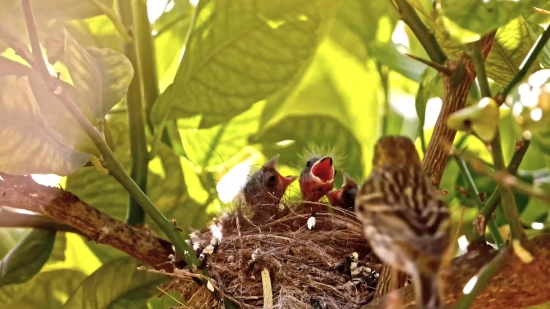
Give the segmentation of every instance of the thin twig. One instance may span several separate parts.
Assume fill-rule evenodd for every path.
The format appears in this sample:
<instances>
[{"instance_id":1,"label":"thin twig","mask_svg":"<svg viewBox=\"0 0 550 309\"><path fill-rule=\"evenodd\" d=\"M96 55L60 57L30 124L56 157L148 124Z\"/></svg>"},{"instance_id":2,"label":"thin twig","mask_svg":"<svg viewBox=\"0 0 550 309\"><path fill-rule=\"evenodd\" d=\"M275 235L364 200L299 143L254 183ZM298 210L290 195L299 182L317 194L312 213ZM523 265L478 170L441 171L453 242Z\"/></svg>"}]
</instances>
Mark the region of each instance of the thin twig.
<instances>
[{"instance_id":1,"label":"thin twig","mask_svg":"<svg viewBox=\"0 0 550 309\"><path fill-rule=\"evenodd\" d=\"M504 186L499 186L502 199L502 204L505 216L508 222L512 239L518 239L522 241L527 238L520 221L515 199L510 187ZM496 172L502 172L507 173L504 161L501 141L500 132L497 130L495 137L491 143L492 153ZM516 179L515 177L508 174L511 178Z\"/></svg>"},{"instance_id":2,"label":"thin twig","mask_svg":"<svg viewBox=\"0 0 550 309\"><path fill-rule=\"evenodd\" d=\"M398 7L401 17L404 23L407 24L418 39L426 51L432 61L438 64L443 65L447 61L447 57L434 35L421 20L413 7L409 4L407 0L395 0L395 2Z\"/></svg>"},{"instance_id":3,"label":"thin twig","mask_svg":"<svg viewBox=\"0 0 550 309\"><path fill-rule=\"evenodd\" d=\"M484 205L479 196L479 192L466 165L465 161L461 158L456 155L453 155L459 168L462 176L467 185L466 189L470 199L474 201L478 209L482 209ZM492 235L495 242L499 248L504 245L504 240L503 240L496 223L492 218L489 218L488 225L490 231Z\"/></svg>"},{"instance_id":4,"label":"thin twig","mask_svg":"<svg viewBox=\"0 0 550 309\"><path fill-rule=\"evenodd\" d=\"M476 157L476 156L465 151L457 150L453 150L457 155L463 158L472 165L472 168L481 174L489 176L501 186L514 189L521 193L538 199L545 202L550 203L550 195L543 190L535 187L511 175L505 171L495 172L484 164L483 161Z\"/></svg>"},{"instance_id":5,"label":"thin twig","mask_svg":"<svg viewBox=\"0 0 550 309\"><path fill-rule=\"evenodd\" d=\"M515 175L517 172L530 144L529 140L522 139L517 141L516 142L516 149L509 163L507 168L507 172L511 175ZM485 220L491 217L494 212L501 201L500 188L496 187L493 192L486 202L484 207L480 210L479 215L484 216Z\"/></svg>"},{"instance_id":6,"label":"thin twig","mask_svg":"<svg viewBox=\"0 0 550 309\"><path fill-rule=\"evenodd\" d=\"M451 69L450 69L444 65L433 62L411 54L405 53L405 55L412 59L413 59L433 68L439 72L446 75L451 75L452 73Z\"/></svg>"}]
</instances>

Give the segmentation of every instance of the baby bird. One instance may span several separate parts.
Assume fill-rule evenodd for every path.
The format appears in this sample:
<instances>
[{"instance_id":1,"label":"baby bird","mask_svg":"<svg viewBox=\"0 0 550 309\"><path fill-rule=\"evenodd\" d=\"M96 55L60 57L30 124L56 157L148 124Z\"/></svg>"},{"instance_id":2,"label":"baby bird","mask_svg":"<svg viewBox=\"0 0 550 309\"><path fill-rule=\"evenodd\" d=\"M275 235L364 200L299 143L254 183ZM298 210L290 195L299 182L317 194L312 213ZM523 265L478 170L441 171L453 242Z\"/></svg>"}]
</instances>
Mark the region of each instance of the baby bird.
<instances>
[{"instance_id":1,"label":"baby bird","mask_svg":"<svg viewBox=\"0 0 550 309\"><path fill-rule=\"evenodd\" d=\"M277 171L276 166L279 155L277 155L270 160L251 176L243 188L243 192L246 203L251 206L254 211L259 207L267 206L278 205L287 188L298 177L294 176L283 176Z\"/></svg>"},{"instance_id":2,"label":"baby bird","mask_svg":"<svg viewBox=\"0 0 550 309\"><path fill-rule=\"evenodd\" d=\"M330 191L333 187L334 178L336 171L333 165L333 158L329 156L318 158L318 157L307 160L305 168L302 171L299 180L300 187L302 195L302 200L306 202L317 202ZM320 212L325 210L324 207L320 207L320 205L314 204L310 207L313 207L315 211Z\"/></svg>"},{"instance_id":3,"label":"baby bird","mask_svg":"<svg viewBox=\"0 0 550 309\"><path fill-rule=\"evenodd\" d=\"M373 166L370 176L362 185L356 199L356 213L364 228L364 233L373 250L382 261L401 271L410 274L414 283L417 308L428 309L443 309L445 304L440 283L440 268L444 254L451 244L451 222L448 210L445 204L440 198L437 188L433 186L421 167L420 159L411 140L403 136L387 136L380 138L375 147Z\"/></svg>"},{"instance_id":4,"label":"baby bird","mask_svg":"<svg viewBox=\"0 0 550 309\"><path fill-rule=\"evenodd\" d=\"M350 211L354 211L355 200L358 190L358 185L351 178L347 173L343 172L344 182L341 188L327 193L327 196L331 205L343 208Z\"/></svg>"}]
</instances>

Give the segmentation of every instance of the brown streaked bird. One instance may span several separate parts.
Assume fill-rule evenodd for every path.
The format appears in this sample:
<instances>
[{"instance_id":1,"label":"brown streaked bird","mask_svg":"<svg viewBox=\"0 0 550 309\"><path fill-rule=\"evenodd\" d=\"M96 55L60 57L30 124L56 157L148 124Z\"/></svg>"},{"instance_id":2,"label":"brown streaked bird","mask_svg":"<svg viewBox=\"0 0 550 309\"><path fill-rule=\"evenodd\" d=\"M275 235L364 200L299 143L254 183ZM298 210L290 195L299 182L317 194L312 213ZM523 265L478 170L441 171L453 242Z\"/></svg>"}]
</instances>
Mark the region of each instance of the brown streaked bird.
<instances>
[{"instance_id":1,"label":"brown streaked bird","mask_svg":"<svg viewBox=\"0 0 550 309\"><path fill-rule=\"evenodd\" d=\"M333 186L334 178L336 171L333 165L333 158L330 156L325 156L320 158L318 157L307 160L305 168L302 171L300 175L299 182L303 201L310 202L317 202L330 191L332 190Z\"/></svg>"},{"instance_id":2,"label":"brown streaked bird","mask_svg":"<svg viewBox=\"0 0 550 309\"><path fill-rule=\"evenodd\" d=\"M334 206L340 207L347 210L354 211L355 200L358 190L358 185L351 178L347 173L343 172L344 182L341 188L327 193L327 197L331 205Z\"/></svg>"},{"instance_id":3,"label":"brown streaked bird","mask_svg":"<svg viewBox=\"0 0 550 309\"><path fill-rule=\"evenodd\" d=\"M255 208L262 206L278 205L287 188L293 181L297 179L297 176L282 176L277 170L276 166L279 155L276 155L265 164L249 178L243 189L244 198L247 204Z\"/></svg>"},{"instance_id":4,"label":"brown streaked bird","mask_svg":"<svg viewBox=\"0 0 550 309\"><path fill-rule=\"evenodd\" d=\"M411 275L414 283L417 308L428 309L436 309L445 308L440 278L440 269L444 254L451 244L451 222L448 210L445 204L440 198L438 191L432 184L422 169L420 159L412 142L409 138L401 136L387 136L379 139L375 147L373 162L373 168L369 177L362 185L356 199L356 213L364 228L364 233L376 255L385 263Z\"/></svg>"}]
</instances>

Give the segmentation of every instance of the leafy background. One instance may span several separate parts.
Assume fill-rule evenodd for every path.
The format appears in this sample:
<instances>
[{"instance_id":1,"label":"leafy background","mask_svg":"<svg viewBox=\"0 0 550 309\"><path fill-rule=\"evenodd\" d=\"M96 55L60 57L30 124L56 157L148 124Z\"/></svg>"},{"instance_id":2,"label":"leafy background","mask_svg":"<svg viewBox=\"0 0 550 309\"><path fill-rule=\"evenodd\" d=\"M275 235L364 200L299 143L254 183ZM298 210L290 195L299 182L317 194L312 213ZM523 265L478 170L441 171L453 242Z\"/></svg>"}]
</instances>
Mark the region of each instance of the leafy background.
<instances>
[{"instance_id":1,"label":"leafy background","mask_svg":"<svg viewBox=\"0 0 550 309\"><path fill-rule=\"evenodd\" d=\"M179 226L202 227L223 208L248 172L278 153L281 173L298 175L301 165L299 155L309 143L336 148L346 159L340 167L359 182L369 173L373 145L382 134L402 134L414 139L422 156L422 136L428 142L443 95L441 77L433 70L405 56L404 52L428 59L417 39L398 19L389 1L335 0L259 1L201 0L198 4L184 0L147 0L154 45L157 85L161 95L147 110L148 125L158 132L167 127L171 144L157 143L149 165L148 195L166 217L176 219ZM116 181L93 168L80 168L83 158L99 154L78 125L56 100L44 91L38 77L11 48L28 45L26 28L17 0L0 0L0 52L0 80L5 90L16 84L10 96L0 96L0 121L0 131L8 140L25 142L0 144L0 163L0 169L15 168L21 173L69 175L61 178L35 175L38 181L62 186L102 211L120 220L125 219L128 195ZM155 288L168 279L135 270L137 263L115 249L86 240L74 234L0 228L0 256L5 256L0 268L11 270L0 274L0 308L167 308L177 303ZM124 94L130 80L139 74L122 54L122 39L117 18L108 18L117 6L112 0L64 1L33 1L40 37L53 70L60 73L68 92L92 123L105 116L105 138L126 170L131 166L128 119ZM549 20L543 15L532 13L532 6L548 7L548 1L505 1L484 3L476 0L441 0L440 18L433 20L431 0L409 0L436 34L447 55L459 57L459 45L500 27L486 65L493 91L501 90L512 78ZM463 205L466 209L461 233L467 240L473 236L471 224L477 209L454 188L465 185L453 160L448 163L441 186L449 191L446 198L457 222ZM528 151L518 174L524 180L545 187L549 176L543 149L550 149L550 142L540 137ZM531 237L540 231L529 228L533 222L546 222L549 209L545 204L516 193L520 215ZM500 122L505 160L511 159L515 140L521 136L507 107L502 107ZM479 140L459 133L456 139L489 162L491 156ZM18 244L23 244L17 252L23 257L30 252L41 253L14 266L7 253ZM491 180L472 172L480 191L490 193L496 186ZM550 46L544 49L531 70L550 67ZM71 147L65 153L36 135L42 132ZM504 237L508 234L501 210L495 214ZM481 99L475 85L470 93L469 104ZM149 149L159 137L146 130ZM496 18L485 16L488 9L499 11ZM24 274L13 272L17 265L26 265ZM16 163L13 158L28 157L28 163ZM149 218L146 223L158 234L159 230ZM44 151L45 156L34 156L35 151ZM290 191L299 191L295 182Z\"/></svg>"}]
</instances>

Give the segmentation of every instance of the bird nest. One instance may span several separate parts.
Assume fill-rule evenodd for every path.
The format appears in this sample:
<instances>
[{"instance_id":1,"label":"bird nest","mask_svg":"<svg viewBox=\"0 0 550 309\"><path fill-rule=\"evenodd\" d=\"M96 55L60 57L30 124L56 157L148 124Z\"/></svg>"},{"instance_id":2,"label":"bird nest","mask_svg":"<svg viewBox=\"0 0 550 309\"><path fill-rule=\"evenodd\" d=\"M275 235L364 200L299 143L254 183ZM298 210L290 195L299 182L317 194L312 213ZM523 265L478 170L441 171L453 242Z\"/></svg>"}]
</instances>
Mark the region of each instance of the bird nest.
<instances>
[{"instance_id":1,"label":"bird nest","mask_svg":"<svg viewBox=\"0 0 550 309\"><path fill-rule=\"evenodd\" d=\"M345 258L355 251L358 255L359 263L374 274L380 269L381 263L371 250L363 235L363 230L354 213L338 208L322 213L317 213L315 227L310 231L307 226L307 222L311 215L309 208L296 203L286 202L280 206L256 207L253 214L242 208L213 221L211 226L189 235L199 257L202 250L203 265L212 276L212 283L207 287L196 284L193 278L201 275L191 273L186 269L176 269L172 288L179 292L186 301L184 308L224 308L222 297L230 298L241 308L265 308L272 304L274 308L358 308L372 299L377 282L363 278L352 278L349 269L342 269ZM214 248L210 245L213 235L221 239L219 245L213 241ZM213 294L208 289L214 290Z\"/></svg>"}]
</instances>

